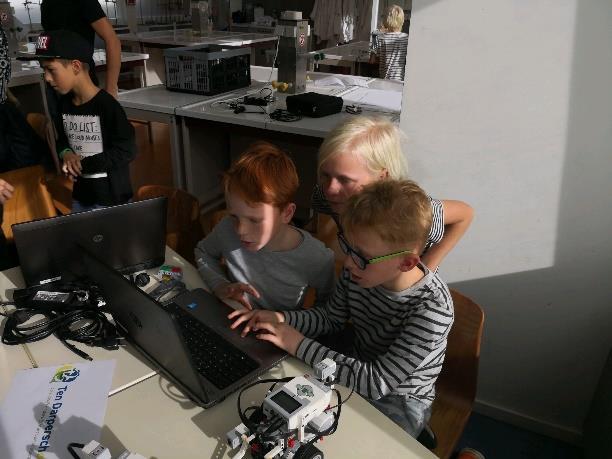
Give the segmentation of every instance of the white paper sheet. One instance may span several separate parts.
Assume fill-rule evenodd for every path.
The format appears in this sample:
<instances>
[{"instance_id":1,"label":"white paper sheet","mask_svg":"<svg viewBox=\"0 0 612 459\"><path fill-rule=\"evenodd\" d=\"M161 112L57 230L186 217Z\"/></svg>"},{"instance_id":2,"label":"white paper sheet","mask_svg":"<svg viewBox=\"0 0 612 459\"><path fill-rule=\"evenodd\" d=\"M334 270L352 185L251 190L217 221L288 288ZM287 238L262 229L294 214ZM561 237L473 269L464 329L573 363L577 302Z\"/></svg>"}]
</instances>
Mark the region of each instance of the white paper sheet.
<instances>
[{"instance_id":1,"label":"white paper sheet","mask_svg":"<svg viewBox=\"0 0 612 459\"><path fill-rule=\"evenodd\" d=\"M352 86L367 87L367 83L370 78L356 76L346 75L331 75L325 77L314 79L314 86L338 86L347 87Z\"/></svg>"},{"instance_id":2,"label":"white paper sheet","mask_svg":"<svg viewBox=\"0 0 612 459\"><path fill-rule=\"evenodd\" d=\"M398 112L401 110L402 92L385 90L364 88L358 88L342 96L345 104L356 104L362 106L368 106L390 111Z\"/></svg>"},{"instance_id":3,"label":"white paper sheet","mask_svg":"<svg viewBox=\"0 0 612 459\"><path fill-rule=\"evenodd\" d=\"M67 449L67 445L74 442L87 444L90 440L98 440L103 422L114 369L116 361L81 362L67 365L23 370L16 373L9 390L0 408L0 454L3 459L55 459L71 457Z\"/></svg>"}]
</instances>

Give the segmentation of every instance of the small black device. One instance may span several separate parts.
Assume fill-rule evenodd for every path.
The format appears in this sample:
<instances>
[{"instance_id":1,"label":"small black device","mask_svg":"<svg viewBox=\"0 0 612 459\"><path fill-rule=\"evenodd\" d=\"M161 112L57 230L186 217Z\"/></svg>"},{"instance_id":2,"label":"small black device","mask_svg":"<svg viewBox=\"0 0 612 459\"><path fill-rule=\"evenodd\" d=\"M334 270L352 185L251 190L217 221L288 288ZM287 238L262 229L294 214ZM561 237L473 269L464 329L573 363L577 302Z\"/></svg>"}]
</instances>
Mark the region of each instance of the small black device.
<instances>
[{"instance_id":1,"label":"small black device","mask_svg":"<svg viewBox=\"0 0 612 459\"><path fill-rule=\"evenodd\" d=\"M270 103L269 97L244 96L242 103L245 105L262 106L266 106Z\"/></svg>"},{"instance_id":2,"label":"small black device","mask_svg":"<svg viewBox=\"0 0 612 459\"><path fill-rule=\"evenodd\" d=\"M140 288L142 288L146 286L150 281L150 276L145 272L141 272L143 273L140 273L135 276L134 283Z\"/></svg>"},{"instance_id":3,"label":"small black device","mask_svg":"<svg viewBox=\"0 0 612 459\"><path fill-rule=\"evenodd\" d=\"M302 94L287 96L286 101L287 110L292 113L315 118L326 116L341 112L343 104L343 100L341 97L333 96L311 92L307 92Z\"/></svg>"}]
</instances>

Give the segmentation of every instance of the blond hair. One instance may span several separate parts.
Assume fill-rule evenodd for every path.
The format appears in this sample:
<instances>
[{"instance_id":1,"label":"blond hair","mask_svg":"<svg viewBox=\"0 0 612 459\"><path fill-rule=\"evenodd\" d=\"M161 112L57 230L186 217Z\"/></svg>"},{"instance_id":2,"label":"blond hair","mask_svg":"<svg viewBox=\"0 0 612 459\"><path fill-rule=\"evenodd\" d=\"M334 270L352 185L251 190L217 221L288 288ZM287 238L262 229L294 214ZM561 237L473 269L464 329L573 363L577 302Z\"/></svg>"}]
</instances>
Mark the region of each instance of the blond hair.
<instances>
[{"instance_id":1,"label":"blond hair","mask_svg":"<svg viewBox=\"0 0 612 459\"><path fill-rule=\"evenodd\" d=\"M337 154L350 153L356 155L362 159L365 165L372 175L378 174L385 169L390 179L404 179L407 175L406 161L402 152L399 129L389 120L378 117L356 116L348 119L335 126L325 139L319 150L319 169L329 159Z\"/></svg>"},{"instance_id":2,"label":"blond hair","mask_svg":"<svg viewBox=\"0 0 612 459\"><path fill-rule=\"evenodd\" d=\"M396 5L392 5L387 8L385 16L383 19L384 30L390 32L398 32L402 29L404 21L404 14L403 10L400 6Z\"/></svg>"},{"instance_id":3,"label":"blond hair","mask_svg":"<svg viewBox=\"0 0 612 459\"><path fill-rule=\"evenodd\" d=\"M384 180L374 182L365 186L359 193L351 197L341 218L341 224L345 231L349 233L353 230L370 230L380 237L382 241L403 249L416 247L421 254L428 237L432 222L432 213L431 202L428 196L413 180Z\"/></svg>"}]
</instances>

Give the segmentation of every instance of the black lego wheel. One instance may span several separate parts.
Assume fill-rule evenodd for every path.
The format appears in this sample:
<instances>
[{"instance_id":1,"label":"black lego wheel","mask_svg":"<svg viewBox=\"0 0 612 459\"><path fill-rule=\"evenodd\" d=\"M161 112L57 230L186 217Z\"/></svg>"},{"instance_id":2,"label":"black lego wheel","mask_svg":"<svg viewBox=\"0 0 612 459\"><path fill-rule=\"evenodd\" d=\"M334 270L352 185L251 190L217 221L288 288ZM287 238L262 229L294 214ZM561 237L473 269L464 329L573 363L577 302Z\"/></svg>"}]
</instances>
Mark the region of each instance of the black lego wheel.
<instances>
[{"instance_id":1,"label":"black lego wheel","mask_svg":"<svg viewBox=\"0 0 612 459\"><path fill-rule=\"evenodd\" d=\"M302 445L296 452L294 459L323 459L325 454L312 444L310 445Z\"/></svg>"}]
</instances>

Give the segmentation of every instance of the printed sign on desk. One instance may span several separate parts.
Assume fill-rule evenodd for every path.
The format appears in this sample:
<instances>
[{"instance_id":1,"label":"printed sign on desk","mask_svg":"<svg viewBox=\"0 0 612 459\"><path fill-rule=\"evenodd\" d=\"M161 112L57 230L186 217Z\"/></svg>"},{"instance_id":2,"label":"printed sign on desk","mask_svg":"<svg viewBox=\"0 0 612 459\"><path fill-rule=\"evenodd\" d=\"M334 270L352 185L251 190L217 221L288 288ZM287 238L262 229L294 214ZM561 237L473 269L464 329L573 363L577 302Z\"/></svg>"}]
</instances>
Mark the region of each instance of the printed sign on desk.
<instances>
[{"instance_id":1,"label":"printed sign on desk","mask_svg":"<svg viewBox=\"0 0 612 459\"><path fill-rule=\"evenodd\" d=\"M0 450L3 459L55 459L71 457L66 446L73 442L86 444L91 440L98 440L103 422L115 364L113 360L22 370L16 373L9 390L0 408Z\"/></svg>"}]
</instances>

